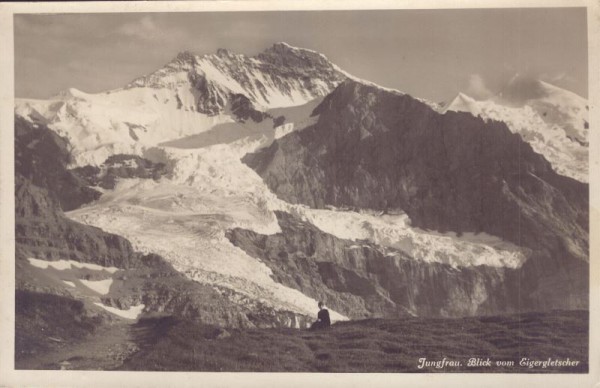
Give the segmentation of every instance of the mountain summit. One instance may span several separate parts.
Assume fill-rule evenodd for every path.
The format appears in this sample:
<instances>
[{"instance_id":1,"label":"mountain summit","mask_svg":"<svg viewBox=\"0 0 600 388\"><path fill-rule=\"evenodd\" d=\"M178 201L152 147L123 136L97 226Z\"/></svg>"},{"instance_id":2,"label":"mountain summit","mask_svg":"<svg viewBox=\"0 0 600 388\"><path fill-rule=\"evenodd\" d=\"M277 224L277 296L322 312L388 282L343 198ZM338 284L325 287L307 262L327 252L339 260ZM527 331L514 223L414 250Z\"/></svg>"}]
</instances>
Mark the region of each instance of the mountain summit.
<instances>
[{"instance_id":1,"label":"mountain summit","mask_svg":"<svg viewBox=\"0 0 600 388\"><path fill-rule=\"evenodd\" d=\"M543 81L516 75L498 95L483 101L476 100L463 93L459 93L443 111L467 112L487 120L504 121L511 131L518 134L549 161L557 172L583 182L588 182L588 169L587 165L589 137L588 110L587 101L574 93Z\"/></svg>"},{"instance_id":2,"label":"mountain summit","mask_svg":"<svg viewBox=\"0 0 600 388\"><path fill-rule=\"evenodd\" d=\"M196 97L194 103L188 108L210 115L215 115L223 111L233 95L243 95L259 107L270 108L300 105L330 92L338 84L347 77L323 55L307 49L297 48L280 41L254 57L234 53L225 49L220 49L214 54L197 56L186 51L178 54L176 58L162 68L148 75L135 79L126 88L140 87L161 88L171 88L178 93L182 89L187 89Z\"/></svg>"}]
</instances>

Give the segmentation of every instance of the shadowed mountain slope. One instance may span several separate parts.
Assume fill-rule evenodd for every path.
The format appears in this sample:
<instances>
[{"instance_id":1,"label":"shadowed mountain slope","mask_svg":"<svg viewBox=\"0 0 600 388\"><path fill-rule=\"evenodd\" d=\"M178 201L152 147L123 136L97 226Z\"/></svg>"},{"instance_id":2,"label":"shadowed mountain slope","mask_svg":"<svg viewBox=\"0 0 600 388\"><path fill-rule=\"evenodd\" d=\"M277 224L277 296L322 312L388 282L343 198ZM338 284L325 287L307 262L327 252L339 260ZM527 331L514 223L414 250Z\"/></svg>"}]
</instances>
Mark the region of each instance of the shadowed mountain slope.
<instances>
[{"instance_id":1,"label":"shadowed mountain slope","mask_svg":"<svg viewBox=\"0 0 600 388\"><path fill-rule=\"evenodd\" d=\"M269 147L244 157L244 162L261 175L271 190L284 200L320 208L328 206L374 209L386 211L400 208L409 215L413 226L440 231L471 232L487 232L528 249L529 259L521 271L525 281L536 283L540 288L533 293L543 305L563 304L555 290L567 291L570 306L587 306L588 218L588 185L557 174L546 160L501 122L486 122L469 114L452 112L440 114L410 96L351 81L345 81L313 111L320 116L316 124L302 131L292 133L276 141ZM549 295L554 295L548 303L542 300Z\"/></svg>"}]
</instances>

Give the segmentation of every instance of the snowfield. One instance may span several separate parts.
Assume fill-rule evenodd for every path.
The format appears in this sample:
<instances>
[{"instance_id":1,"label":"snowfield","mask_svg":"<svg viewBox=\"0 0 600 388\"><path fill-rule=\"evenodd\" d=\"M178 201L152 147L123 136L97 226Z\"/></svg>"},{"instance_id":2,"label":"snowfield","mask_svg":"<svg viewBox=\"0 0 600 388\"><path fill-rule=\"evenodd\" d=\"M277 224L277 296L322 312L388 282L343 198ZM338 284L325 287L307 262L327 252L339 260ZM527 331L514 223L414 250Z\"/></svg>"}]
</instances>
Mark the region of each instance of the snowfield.
<instances>
[{"instance_id":1,"label":"snowfield","mask_svg":"<svg viewBox=\"0 0 600 388\"><path fill-rule=\"evenodd\" d=\"M235 122L229 115L210 116L190 110L177 109L177 103L173 91L166 89L135 88L96 94L88 94L72 89L61 95L62 100L18 100L16 113L24 117L31 117L47 125L57 133L67 138L73 147L74 166L101 165L108 156L115 154L142 154L145 149L160 143L181 138L208 130L219 124ZM175 94L193 100L192 88L181 88Z\"/></svg>"},{"instance_id":2,"label":"snowfield","mask_svg":"<svg viewBox=\"0 0 600 388\"><path fill-rule=\"evenodd\" d=\"M150 149L160 144L181 148L199 148L214 144L229 143L242 139L269 142L290 132L295 128L303 128L314 123L318 117L309 117L322 98L317 98L301 105L267 110L273 118L285 116L285 123L276 127L272 119L266 119L259 123L249 120L243 122L235 121L228 108L221 114L211 116L188 109L180 109L171 89L154 89L145 87L119 90L97 94L87 94L74 89L59 95L62 100L41 100L17 99L16 113L32 121L46 124L59 135L68 139L73 148L73 166L100 165L112 154L126 154L144 155ZM184 95L183 102L193 106L193 89L180 87L175 94L180 97Z\"/></svg>"}]
</instances>

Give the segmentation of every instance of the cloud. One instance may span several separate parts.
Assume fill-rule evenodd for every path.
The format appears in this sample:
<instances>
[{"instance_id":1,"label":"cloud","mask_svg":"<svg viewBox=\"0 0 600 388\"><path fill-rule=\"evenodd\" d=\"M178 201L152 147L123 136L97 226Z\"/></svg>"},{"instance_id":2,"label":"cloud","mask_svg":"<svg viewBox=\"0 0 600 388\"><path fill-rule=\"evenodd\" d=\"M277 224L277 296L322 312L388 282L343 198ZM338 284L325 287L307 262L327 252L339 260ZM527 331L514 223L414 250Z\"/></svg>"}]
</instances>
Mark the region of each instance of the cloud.
<instances>
[{"instance_id":1,"label":"cloud","mask_svg":"<svg viewBox=\"0 0 600 388\"><path fill-rule=\"evenodd\" d=\"M155 37L160 34L160 30L154 21L150 16L145 16L140 19L134 21L128 22L120 26L116 31L118 33L130 37L144 39L149 39Z\"/></svg>"},{"instance_id":2,"label":"cloud","mask_svg":"<svg viewBox=\"0 0 600 388\"><path fill-rule=\"evenodd\" d=\"M148 42L150 41L171 42L177 41L185 38L186 34L181 30L173 26L167 26L160 22L160 19L152 15L145 15L138 19L126 22L117 28L115 29L115 33L125 37Z\"/></svg>"},{"instance_id":3,"label":"cloud","mask_svg":"<svg viewBox=\"0 0 600 388\"><path fill-rule=\"evenodd\" d=\"M471 74L469 77L466 93L473 98L481 100L486 99L492 96L493 94L487 87L484 80L481 75L477 74Z\"/></svg>"},{"instance_id":4,"label":"cloud","mask_svg":"<svg viewBox=\"0 0 600 388\"><path fill-rule=\"evenodd\" d=\"M569 74L565 72L558 72L556 73L542 73L539 77L539 79L549 82L553 84L568 84L576 82L575 78Z\"/></svg>"}]
</instances>

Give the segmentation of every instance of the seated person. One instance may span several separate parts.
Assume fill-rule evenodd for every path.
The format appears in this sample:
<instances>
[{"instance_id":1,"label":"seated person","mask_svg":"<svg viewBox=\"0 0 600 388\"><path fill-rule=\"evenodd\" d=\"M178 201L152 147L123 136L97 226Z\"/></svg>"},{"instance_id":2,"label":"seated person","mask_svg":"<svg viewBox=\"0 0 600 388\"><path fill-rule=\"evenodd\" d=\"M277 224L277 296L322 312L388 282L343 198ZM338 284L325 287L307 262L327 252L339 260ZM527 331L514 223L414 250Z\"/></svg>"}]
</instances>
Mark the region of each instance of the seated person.
<instances>
[{"instance_id":1,"label":"seated person","mask_svg":"<svg viewBox=\"0 0 600 388\"><path fill-rule=\"evenodd\" d=\"M318 304L319 310L317 318L318 318L316 322L315 322L311 325L310 330L313 330L326 328L330 326L331 324L329 313L327 309L325 307L323 302L319 302Z\"/></svg>"}]
</instances>

